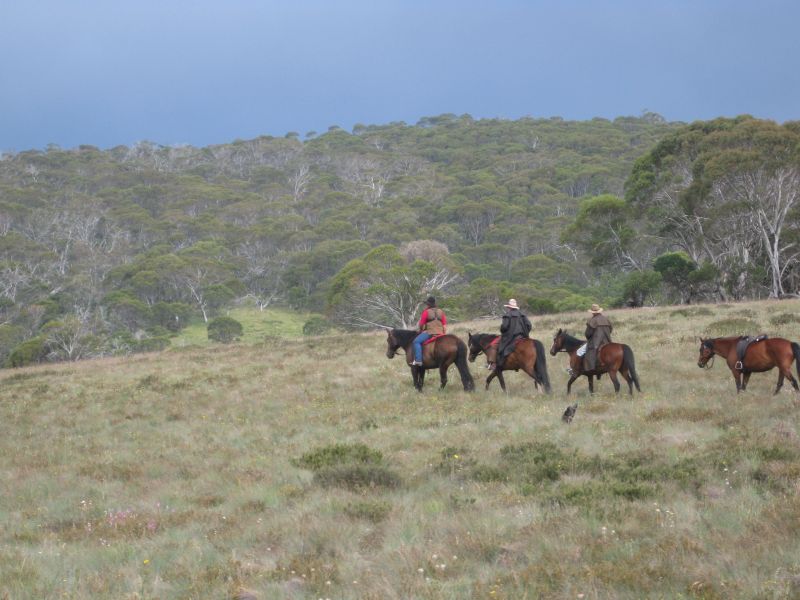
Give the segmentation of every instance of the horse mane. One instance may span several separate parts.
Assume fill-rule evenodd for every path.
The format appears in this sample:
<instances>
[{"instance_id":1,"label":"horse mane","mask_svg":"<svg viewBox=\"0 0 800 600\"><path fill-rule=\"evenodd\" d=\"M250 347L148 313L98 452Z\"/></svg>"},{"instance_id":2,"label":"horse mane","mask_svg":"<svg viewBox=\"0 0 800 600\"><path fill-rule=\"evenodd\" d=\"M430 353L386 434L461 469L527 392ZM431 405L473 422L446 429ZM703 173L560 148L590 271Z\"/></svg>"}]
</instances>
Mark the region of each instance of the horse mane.
<instances>
[{"instance_id":1,"label":"horse mane","mask_svg":"<svg viewBox=\"0 0 800 600\"><path fill-rule=\"evenodd\" d=\"M702 346L713 347L716 342L721 341L735 341L745 336L722 336L720 337L711 338L707 338L702 341Z\"/></svg>"},{"instance_id":2,"label":"horse mane","mask_svg":"<svg viewBox=\"0 0 800 600\"><path fill-rule=\"evenodd\" d=\"M415 330L397 329L393 329L392 332L400 347L407 347L414 339L420 333Z\"/></svg>"},{"instance_id":3,"label":"horse mane","mask_svg":"<svg viewBox=\"0 0 800 600\"><path fill-rule=\"evenodd\" d=\"M562 334L564 337L564 346L567 351L571 351L578 348L586 342L570 335L564 330Z\"/></svg>"},{"instance_id":4,"label":"horse mane","mask_svg":"<svg viewBox=\"0 0 800 600\"><path fill-rule=\"evenodd\" d=\"M478 333L471 336L473 340L477 340L479 346L482 346L484 342L488 342L493 340L500 334L492 333Z\"/></svg>"}]
</instances>

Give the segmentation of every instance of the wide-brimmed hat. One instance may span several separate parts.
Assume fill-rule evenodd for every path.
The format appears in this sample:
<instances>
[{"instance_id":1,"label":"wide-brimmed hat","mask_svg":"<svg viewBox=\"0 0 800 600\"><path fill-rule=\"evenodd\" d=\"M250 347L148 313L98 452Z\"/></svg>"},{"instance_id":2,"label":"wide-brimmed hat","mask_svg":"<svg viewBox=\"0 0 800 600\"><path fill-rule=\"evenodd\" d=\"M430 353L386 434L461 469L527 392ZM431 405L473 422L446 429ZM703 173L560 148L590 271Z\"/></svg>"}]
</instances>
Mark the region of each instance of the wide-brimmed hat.
<instances>
[{"instance_id":1,"label":"wide-brimmed hat","mask_svg":"<svg viewBox=\"0 0 800 600\"><path fill-rule=\"evenodd\" d=\"M435 307L436 305L436 301L435 297L431 296L430 296L425 300L425 304L429 306L430 307Z\"/></svg>"},{"instance_id":2,"label":"wide-brimmed hat","mask_svg":"<svg viewBox=\"0 0 800 600\"><path fill-rule=\"evenodd\" d=\"M512 298L508 302L508 303L504 305L506 308L519 309L518 304L516 300Z\"/></svg>"},{"instance_id":3,"label":"wide-brimmed hat","mask_svg":"<svg viewBox=\"0 0 800 600\"><path fill-rule=\"evenodd\" d=\"M597 303L593 304L592 305L589 311L589 312L594 314L598 314L603 312L603 308L601 308Z\"/></svg>"}]
</instances>

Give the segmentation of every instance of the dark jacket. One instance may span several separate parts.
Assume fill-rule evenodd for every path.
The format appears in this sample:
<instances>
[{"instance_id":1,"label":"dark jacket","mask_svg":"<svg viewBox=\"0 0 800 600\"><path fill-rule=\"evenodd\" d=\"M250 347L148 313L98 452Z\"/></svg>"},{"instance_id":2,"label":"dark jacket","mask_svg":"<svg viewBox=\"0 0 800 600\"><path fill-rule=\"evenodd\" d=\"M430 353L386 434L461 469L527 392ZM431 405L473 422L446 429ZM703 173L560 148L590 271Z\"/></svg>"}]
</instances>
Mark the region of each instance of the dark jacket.
<instances>
[{"instance_id":1,"label":"dark jacket","mask_svg":"<svg viewBox=\"0 0 800 600\"><path fill-rule=\"evenodd\" d=\"M531 323L527 317L517 309L510 309L503 317L500 329L501 333L501 338L499 342L497 360L498 364L502 363L503 359L514 350L514 341L519 338L528 338L532 327Z\"/></svg>"},{"instance_id":2,"label":"dark jacket","mask_svg":"<svg viewBox=\"0 0 800 600\"><path fill-rule=\"evenodd\" d=\"M613 328L609 320L603 314L595 314L587 321L587 325L585 335L588 341L588 348L597 350L602 345L611 342L611 333Z\"/></svg>"}]
</instances>

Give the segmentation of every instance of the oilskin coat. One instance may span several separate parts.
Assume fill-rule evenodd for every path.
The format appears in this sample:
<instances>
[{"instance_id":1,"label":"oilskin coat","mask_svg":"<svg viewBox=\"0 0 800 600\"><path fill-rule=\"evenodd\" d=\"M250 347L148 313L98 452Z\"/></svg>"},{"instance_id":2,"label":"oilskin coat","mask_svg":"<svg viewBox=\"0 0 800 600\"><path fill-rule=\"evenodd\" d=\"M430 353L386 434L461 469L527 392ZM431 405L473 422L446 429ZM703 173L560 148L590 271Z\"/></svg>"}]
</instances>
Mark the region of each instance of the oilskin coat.
<instances>
[{"instance_id":1,"label":"oilskin coat","mask_svg":"<svg viewBox=\"0 0 800 600\"><path fill-rule=\"evenodd\" d=\"M501 337L498 346L496 365L501 365L506 357L513 352L515 340L521 338L528 338L532 327L531 323L527 317L517 309L510 309L503 317L500 329L501 333Z\"/></svg>"},{"instance_id":2,"label":"oilskin coat","mask_svg":"<svg viewBox=\"0 0 800 600\"><path fill-rule=\"evenodd\" d=\"M597 363L597 353L600 347L605 344L611 342L611 333L613 328L609 320L603 314L595 314L588 320L585 335L587 339L587 350L584 359L584 366L585 370L590 371L595 370Z\"/></svg>"}]
</instances>

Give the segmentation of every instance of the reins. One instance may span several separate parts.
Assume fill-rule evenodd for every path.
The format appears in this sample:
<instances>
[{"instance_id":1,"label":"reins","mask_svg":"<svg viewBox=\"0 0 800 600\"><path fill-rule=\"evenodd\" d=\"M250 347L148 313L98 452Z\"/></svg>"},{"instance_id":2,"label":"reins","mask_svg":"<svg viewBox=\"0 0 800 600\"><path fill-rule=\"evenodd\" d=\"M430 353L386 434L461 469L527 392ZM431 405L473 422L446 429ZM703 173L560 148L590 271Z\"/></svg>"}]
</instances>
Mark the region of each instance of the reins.
<instances>
[{"instance_id":1,"label":"reins","mask_svg":"<svg viewBox=\"0 0 800 600\"><path fill-rule=\"evenodd\" d=\"M713 367L715 361L716 355L716 350L713 344L713 339L712 344L704 347L707 347L712 353L711 357L704 366L704 369L709 370Z\"/></svg>"}]
</instances>

